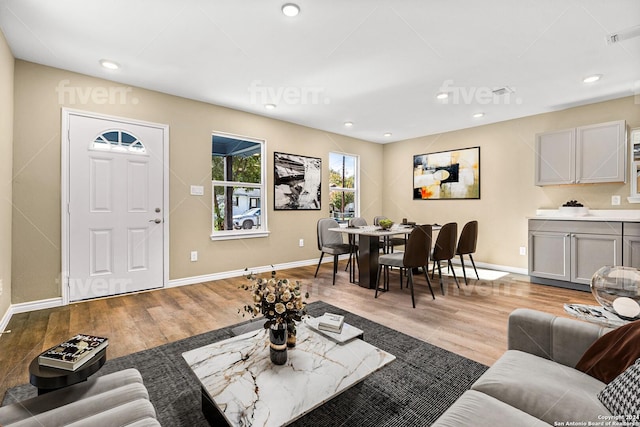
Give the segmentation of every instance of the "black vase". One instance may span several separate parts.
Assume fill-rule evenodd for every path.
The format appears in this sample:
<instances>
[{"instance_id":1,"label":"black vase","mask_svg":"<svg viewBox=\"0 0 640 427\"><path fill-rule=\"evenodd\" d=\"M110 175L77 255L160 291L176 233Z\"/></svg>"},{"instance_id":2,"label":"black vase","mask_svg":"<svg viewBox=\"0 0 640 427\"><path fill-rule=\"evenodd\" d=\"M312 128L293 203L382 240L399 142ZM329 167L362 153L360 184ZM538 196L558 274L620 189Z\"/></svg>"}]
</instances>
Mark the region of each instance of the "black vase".
<instances>
[{"instance_id":1,"label":"black vase","mask_svg":"<svg viewBox=\"0 0 640 427\"><path fill-rule=\"evenodd\" d=\"M270 358L271 362L277 365L282 365L286 363L287 359L287 330L286 325L279 324L269 327L270 347Z\"/></svg>"}]
</instances>

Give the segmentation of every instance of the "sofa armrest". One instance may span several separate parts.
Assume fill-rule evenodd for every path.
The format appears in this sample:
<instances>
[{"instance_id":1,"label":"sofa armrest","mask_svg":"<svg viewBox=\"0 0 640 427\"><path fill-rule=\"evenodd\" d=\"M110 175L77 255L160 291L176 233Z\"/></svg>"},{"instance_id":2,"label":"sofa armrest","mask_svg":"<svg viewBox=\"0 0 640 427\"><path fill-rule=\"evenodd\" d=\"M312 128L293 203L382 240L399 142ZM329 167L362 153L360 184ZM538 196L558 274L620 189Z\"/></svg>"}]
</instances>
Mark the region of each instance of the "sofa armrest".
<instances>
[{"instance_id":1,"label":"sofa armrest","mask_svg":"<svg viewBox=\"0 0 640 427\"><path fill-rule=\"evenodd\" d=\"M574 368L588 347L596 340L611 329L582 321L559 317L535 310L519 308L513 311L509 316L508 329L508 349L522 351L560 363Z\"/></svg>"},{"instance_id":2,"label":"sofa armrest","mask_svg":"<svg viewBox=\"0 0 640 427\"><path fill-rule=\"evenodd\" d=\"M126 369L109 374L94 377L86 381L0 408L0 426L32 427L67 425L79 426L88 425L128 425L132 422L139 422L143 425L153 425L153 421L156 417L155 410L149 399L149 394L143 383L141 374L136 369ZM109 424L104 423L107 419L111 420Z\"/></svg>"}]
</instances>

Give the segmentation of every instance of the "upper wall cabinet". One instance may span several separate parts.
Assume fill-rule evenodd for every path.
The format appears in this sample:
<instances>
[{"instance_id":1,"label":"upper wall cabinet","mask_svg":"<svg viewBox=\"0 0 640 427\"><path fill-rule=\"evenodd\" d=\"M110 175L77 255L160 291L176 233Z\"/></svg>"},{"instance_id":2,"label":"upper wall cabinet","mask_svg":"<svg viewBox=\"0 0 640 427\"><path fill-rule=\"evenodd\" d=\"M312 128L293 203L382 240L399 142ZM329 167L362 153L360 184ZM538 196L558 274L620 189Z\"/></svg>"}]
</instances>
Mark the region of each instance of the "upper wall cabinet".
<instances>
[{"instance_id":1,"label":"upper wall cabinet","mask_svg":"<svg viewBox=\"0 0 640 427\"><path fill-rule=\"evenodd\" d=\"M544 133L536 135L536 168L535 185L544 185L569 184L575 183L575 151L576 153L575 141L576 129L568 129L564 130Z\"/></svg>"},{"instance_id":2,"label":"upper wall cabinet","mask_svg":"<svg viewBox=\"0 0 640 427\"><path fill-rule=\"evenodd\" d=\"M612 182L626 182L626 164L627 160L626 139L626 125L624 120L604 123L564 130L543 133L536 135L536 167L535 184L541 186L546 185L599 183Z\"/></svg>"}]
</instances>

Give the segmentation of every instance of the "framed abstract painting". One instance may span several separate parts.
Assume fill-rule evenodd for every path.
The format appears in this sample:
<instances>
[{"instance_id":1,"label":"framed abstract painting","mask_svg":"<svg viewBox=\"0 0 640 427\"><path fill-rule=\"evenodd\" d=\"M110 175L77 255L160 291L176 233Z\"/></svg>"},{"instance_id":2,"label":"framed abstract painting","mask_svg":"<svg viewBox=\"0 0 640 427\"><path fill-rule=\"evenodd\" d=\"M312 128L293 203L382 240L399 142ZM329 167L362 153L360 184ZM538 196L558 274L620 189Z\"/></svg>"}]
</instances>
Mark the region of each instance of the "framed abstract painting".
<instances>
[{"instance_id":1,"label":"framed abstract painting","mask_svg":"<svg viewBox=\"0 0 640 427\"><path fill-rule=\"evenodd\" d=\"M413 156L413 200L469 199L480 199L480 146L461 149L416 155Z\"/></svg>"}]
</instances>

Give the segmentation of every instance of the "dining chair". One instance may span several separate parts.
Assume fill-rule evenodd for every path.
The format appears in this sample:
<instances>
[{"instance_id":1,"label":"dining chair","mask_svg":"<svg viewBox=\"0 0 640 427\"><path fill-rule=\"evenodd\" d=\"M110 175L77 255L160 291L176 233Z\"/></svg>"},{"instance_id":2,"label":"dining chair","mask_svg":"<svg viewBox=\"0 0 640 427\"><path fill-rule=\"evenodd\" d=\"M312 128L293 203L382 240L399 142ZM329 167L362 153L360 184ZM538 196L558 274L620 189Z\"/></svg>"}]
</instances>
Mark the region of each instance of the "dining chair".
<instances>
[{"instance_id":1,"label":"dining chair","mask_svg":"<svg viewBox=\"0 0 640 427\"><path fill-rule=\"evenodd\" d=\"M402 246L406 245L406 237L399 237L385 236L381 237L382 247L385 254L390 252L393 253L395 246ZM373 220L373 225L378 226L380 221L384 219L389 219L385 216L375 216Z\"/></svg>"},{"instance_id":2,"label":"dining chair","mask_svg":"<svg viewBox=\"0 0 640 427\"><path fill-rule=\"evenodd\" d=\"M455 257L457 234L457 223L453 222L443 225L439 232L435 243L433 252L431 257L433 261L432 279L434 277L435 269L437 264L441 289L443 295L445 294L441 269L441 261L448 261L448 268L452 271L454 279L459 289L459 285L451 260Z\"/></svg>"},{"instance_id":3,"label":"dining chair","mask_svg":"<svg viewBox=\"0 0 640 427\"><path fill-rule=\"evenodd\" d=\"M478 230L478 221L470 221L465 224L461 232L456 249L456 255L459 255L465 281L465 285L468 285L463 255L468 255L470 259L477 278L479 281L479 276L472 255L476 250Z\"/></svg>"},{"instance_id":4,"label":"dining chair","mask_svg":"<svg viewBox=\"0 0 640 427\"><path fill-rule=\"evenodd\" d=\"M337 271L338 261L338 255L349 254L351 249L350 245L343 242L342 233L329 230L331 228L336 228L340 226L337 221L331 218L323 218L318 221L317 226L317 240L318 248L321 252L321 256L318 263L314 277L317 277L318 271L325 253L333 255L333 285L335 285L335 279Z\"/></svg>"},{"instance_id":5,"label":"dining chair","mask_svg":"<svg viewBox=\"0 0 640 427\"><path fill-rule=\"evenodd\" d=\"M356 258L355 259L359 269L358 253L359 247L359 241L358 236L353 234L349 234L348 236L350 248L349 257L345 271L352 266L352 258ZM359 227L366 226L367 222L365 218L360 217L356 217L348 220L348 227ZM350 270L351 280L354 281L354 270L353 268Z\"/></svg>"},{"instance_id":6,"label":"dining chair","mask_svg":"<svg viewBox=\"0 0 640 427\"><path fill-rule=\"evenodd\" d=\"M415 308L415 301L413 285L413 270L419 268L423 269L433 300L435 297L427 271L429 262L429 256L431 248L432 236L432 229L431 225L421 225L414 228L410 234L404 252L398 252L381 255L378 260L378 264L375 298L378 296L380 277L384 266L384 278L383 291L389 291L389 267L400 267L400 283L402 289L402 274L405 269L407 273L407 287L411 290L411 295L413 308Z\"/></svg>"}]
</instances>

